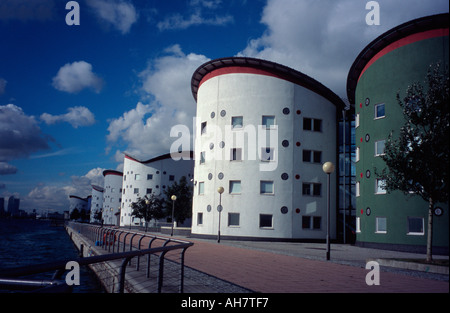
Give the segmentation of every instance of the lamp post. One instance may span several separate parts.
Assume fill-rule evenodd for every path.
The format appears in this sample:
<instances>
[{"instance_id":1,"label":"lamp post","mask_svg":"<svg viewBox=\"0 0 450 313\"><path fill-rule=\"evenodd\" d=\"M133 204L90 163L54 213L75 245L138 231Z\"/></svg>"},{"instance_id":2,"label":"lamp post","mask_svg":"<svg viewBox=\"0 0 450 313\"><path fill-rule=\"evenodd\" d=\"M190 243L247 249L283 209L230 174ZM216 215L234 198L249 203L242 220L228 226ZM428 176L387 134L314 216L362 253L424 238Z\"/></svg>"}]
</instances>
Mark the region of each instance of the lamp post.
<instances>
[{"instance_id":1,"label":"lamp post","mask_svg":"<svg viewBox=\"0 0 450 313\"><path fill-rule=\"evenodd\" d=\"M323 170L327 175L327 224L326 245L327 245L326 252L326 259L330 261L330 174L334 172L335 168L334 164L331 162L328 162L324 163L322 168Z\"/></svg>"},{"instance_id":2,"label":"lamp post","mask_svg":"<svg viewBox=\"0 0 450 313\"><path fill-rule=\"evenodd\" d=\"M173 201L172 212L172 223L171 232L171 236L173 236L174 220L174 205L177 198L174 194L173 196L172 194L171 199Z\"/></svg>"},{"instance_id":3,"label":"lamp post","mask_svg":"<svg viewBox=\"0 0 450 313\"><path fill-rule=\"evenodd\" d=\"M221 196L224 191L224 188L221 186L220 188L219 186L217 190L219 194L219 207L218 205L217 209L219 213L218 233L218 241L216 242L220 243L220 228L221 216L221 212L223 208L221 204Z\"/></svg>"}]
</instances>

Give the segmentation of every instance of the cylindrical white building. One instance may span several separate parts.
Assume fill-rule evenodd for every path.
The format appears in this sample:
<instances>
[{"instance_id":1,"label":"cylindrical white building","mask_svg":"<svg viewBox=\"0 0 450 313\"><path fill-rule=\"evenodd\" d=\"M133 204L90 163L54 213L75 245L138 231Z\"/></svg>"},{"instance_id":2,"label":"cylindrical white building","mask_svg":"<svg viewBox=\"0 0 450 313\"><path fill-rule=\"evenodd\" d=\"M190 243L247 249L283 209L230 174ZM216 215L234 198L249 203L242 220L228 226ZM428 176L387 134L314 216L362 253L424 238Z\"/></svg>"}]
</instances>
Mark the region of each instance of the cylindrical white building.
<instances>
[{"instance_id":1,"label":"cylindrical white building","mask_svg":"<svg viewBox=\"0 0 450 313\"><path fill-rule=\"evenodd\" d=\"M327 177L322 168L323 163L330 161L336 164L337 123L336 118L337 107L345 105L341 99L330 90L315 80L297 71L275 63L258 59L233 57L210 61L197 69L192 78L192 91L197 103L197 130L195 144L195 156L192 234L199 237L218 236L220 222L220 232L223 237L286 239L326 239ZM336 174L331 174L331 239L336 237ZM221 196L217 191L219 186L225 188ZM219 203L223 211L218 212Z\"/></svg>"},{"instance_id":2,"label":"cylindrical white building","mask_svg":"<svg viewBox=\"0 0 450 313\"><path fill-rule=\"evenodd\" d=\"M104 225L119 225L119 215L121 206L122 188L122 181L123 173L118 171L112 170L105 170L103 173L104 177L103 210L102 217Z\"/></svg>"},{"instance_id":3,"label":"cylindrical white building","mask_svg":"<svg viewBox=\"0 0 450 313\"><path fill-rule=\"evenodd\" d=\"M179 161L172 159L171 154L166 154L147 160L140 160L125 153L123 175L120 226L136 226L143 225L144 221L132 216L131 203L136 202L138 198L142 198L149 194L153 194L157 196L164 196L164 190L175 182L180 180L183 175L189 180L193 177L193 171L194 163L191 152L183 152L177 156L182 157Z\"/></svg>"},{"instance_id":4,"label":"cylindrical white building","mask_svg":"<svg viewBox=\"0 0 450 313\"><path fill-rule=\"evenodd\" d=\"M82 198L74 195L70 195L69 198L69 212L70 216L75 209L81 214L82 212L85 214L87 214L89 210L88 202L88 198ZM90 220L90 215L89 218Z\"/></svg>"},{"instance_id":5,"label":"cylindrical white building","mask_svg":"<svg viewBox=\"0 0 450 313\"><path fill-rule=\"evenodd\" d=\"M98 212L100 215L103 210L103 194L104 190L103 187L95 186L97 185L92 185L91 198L90 224L91 223L99 223L102 221L96 219L96 216Z\"/></svg>"}]
</instances>

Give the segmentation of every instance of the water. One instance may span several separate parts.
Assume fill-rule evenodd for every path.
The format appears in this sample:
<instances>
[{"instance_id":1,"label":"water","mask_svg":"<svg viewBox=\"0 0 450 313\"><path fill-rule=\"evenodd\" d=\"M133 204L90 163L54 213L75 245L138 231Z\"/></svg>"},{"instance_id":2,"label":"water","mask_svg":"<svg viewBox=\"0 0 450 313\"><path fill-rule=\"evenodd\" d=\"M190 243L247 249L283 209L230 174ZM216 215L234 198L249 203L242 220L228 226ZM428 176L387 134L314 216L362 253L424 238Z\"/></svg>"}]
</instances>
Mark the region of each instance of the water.
<instances>
[{"instance_id":1,"label":"water","mask_svg":"<svg viewBox=\"0 0 450 313\"><path fill-rule=\"evenodd\" d=\"M52 226L49 221L12 219L0 219L0 270L57 261L74 260L78 258L78 251L73 244L64 228L60 226ZM78 293L86 293L103 292L103 289L93 273L87 267L80 267L80 286L74 286L73 292ZM36 279L50 279L54 272L32 276ZM66 274L62 277L64 280Z\"/></svg>"}]
</instances>

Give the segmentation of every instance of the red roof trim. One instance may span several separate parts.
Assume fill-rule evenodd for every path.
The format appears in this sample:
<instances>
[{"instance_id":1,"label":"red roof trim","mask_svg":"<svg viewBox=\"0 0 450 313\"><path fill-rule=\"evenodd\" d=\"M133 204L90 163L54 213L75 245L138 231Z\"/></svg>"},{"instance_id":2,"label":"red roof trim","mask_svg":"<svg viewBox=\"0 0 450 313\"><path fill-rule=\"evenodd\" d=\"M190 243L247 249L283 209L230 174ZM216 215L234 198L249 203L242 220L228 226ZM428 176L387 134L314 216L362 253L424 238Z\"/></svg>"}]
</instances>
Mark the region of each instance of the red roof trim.
<instances>
[{"instance_id":1,"label":"red roof trim","mask_svg":"<svg viewBox=\"0 0 450 313\"><path fill-rule=\"evenodd\" d=\"M358 77L358 81L367 69L372 65L379 59L385 55L395 50L404 46L428 39L447 36L449 35L449 28L442 28L440 29L436 29L410 35L397 41L392 43L373 56L363 69Z\"/></svg>"},{"instance_id":2,"label":"red roof trim","mask_svg":"<svg viewBox=\"0 0 450 313\"><path fill-rule=\"evenodd\" d=\"M249 67L233 66L232 67L220 68L212 71L206 74L202 79L199 84L199 88L203 83L212 78L223 75L230 74L248 74L263 75L277 78L281 79L288 80L288 79L262 69L253 68Z\"/></svg>"}]
</instances>

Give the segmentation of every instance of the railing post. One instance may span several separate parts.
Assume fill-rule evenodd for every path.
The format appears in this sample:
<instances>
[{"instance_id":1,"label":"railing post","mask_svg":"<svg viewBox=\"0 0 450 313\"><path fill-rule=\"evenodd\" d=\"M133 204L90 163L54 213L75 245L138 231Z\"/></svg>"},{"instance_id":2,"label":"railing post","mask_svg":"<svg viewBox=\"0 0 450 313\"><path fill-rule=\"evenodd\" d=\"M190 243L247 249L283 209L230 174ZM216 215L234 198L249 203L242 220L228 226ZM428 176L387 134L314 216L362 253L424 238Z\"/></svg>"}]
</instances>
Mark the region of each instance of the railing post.
<instances>
[{"instance_id":1,"label":"railing post","mask_svg":"<svg viewBox=\"0 0 450 313\"><path fill-rule=\"evenodd\" d=\"M131 260L132 257L128 257L124 259L121 265L119 276L119 286L118 293L124 293L125 276L126 272L126 267L127 263Z\"/></svg>"},{"instance_id":2,"label":"railing post","mask_svg":"<svg viewBox=\"0 0 450 313\"><path fill-rule=\"evenodd\" d=\"M163 284L164 268L164 258L167 251L162 251L159 257L159 265L158 282L158 293L161 293Z\"/></svg>"},{"instance_id":3,"label":"railing post","mask_svg":"<svg viewBox=\"0 0 450 313\"><path fill-rule=\"evenodd\" d=\"M151 253L148 253L147 256L147 264L146 277L149 278L150 276L150 265L151 257ZM148 249L150 249L153 242L156 238L157 237L153 237L150 241L148 247Z\"/></svg>"},{"instance_id":4,"label":"railing post","mask_svg":"<svg viewBox=\"0 0 450 313\"><path fill-rule=\"evenodd\" d=\"M179 291L180 293L184 293L184 259L185 251L187 250L187 246L186 248L183 248L181 254L180 267L180 286Z\"/></svg>"}]
</instances>

